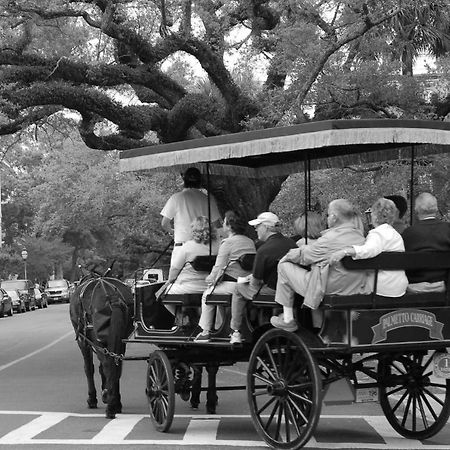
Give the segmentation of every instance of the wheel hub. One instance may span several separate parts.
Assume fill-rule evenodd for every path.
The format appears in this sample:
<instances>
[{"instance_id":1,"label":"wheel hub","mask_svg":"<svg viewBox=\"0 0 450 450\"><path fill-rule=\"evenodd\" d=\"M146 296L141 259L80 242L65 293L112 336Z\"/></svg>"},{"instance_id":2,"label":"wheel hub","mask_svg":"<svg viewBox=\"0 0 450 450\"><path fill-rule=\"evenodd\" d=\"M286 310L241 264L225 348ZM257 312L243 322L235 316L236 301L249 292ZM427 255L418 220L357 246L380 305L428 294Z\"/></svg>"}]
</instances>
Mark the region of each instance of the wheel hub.
<instances>
[{"instance_id":1,"label":"wheel hub","mask_svg":"<svg viewBox=\"0 0 450 450\"><path fill-rule=\"evenodd\" d=\"M276 396L281 396L285 395L287 391L287 387L284 381L284 380L279 379L281 380L276 380L272 385L268 386L267 391L269 395Z\"/></svg>"}]
</instances>

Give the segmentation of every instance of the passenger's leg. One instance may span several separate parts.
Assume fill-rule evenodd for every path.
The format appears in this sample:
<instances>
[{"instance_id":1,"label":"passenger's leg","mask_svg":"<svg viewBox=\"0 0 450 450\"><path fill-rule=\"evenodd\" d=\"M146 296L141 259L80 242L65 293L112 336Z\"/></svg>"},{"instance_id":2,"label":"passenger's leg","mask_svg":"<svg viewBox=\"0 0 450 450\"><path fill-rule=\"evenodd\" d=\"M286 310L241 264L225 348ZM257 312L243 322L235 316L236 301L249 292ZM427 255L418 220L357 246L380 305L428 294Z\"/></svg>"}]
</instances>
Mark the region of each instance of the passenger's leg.
<instances>
[{"instance_id":1,"label":"passenger's leg","mask_svg":"<svg viewBox=\"0 0 450 450\"><path fill-rule=\"evenodd\" d=\"M249 283L238 283L232 295L231 314L231 319L230 326L233 331L239 331L241 328L245 310L247 300L251 300L257 292L257 288Z\"/></svg>"},{"instance_id":2,"label":"passenger's leg","mask_svg":"<svg viewBox=\"0 0 450 450\"><path fill-rule=\"evenodd\" d=\"M202 308L201 317L199 323L204 332L210 332L214 326L214 322L220 326L223 320L219 307L216 312L216 305L206 304L206 298L209 291L208 289L202 296ZM222 282L216 286L211 295L217 294L218 295L231 295L234 291L236 284L235 282Z\"/></svg>"},{"instance_id":3,"label":"passenger's leg","mask_svg":"<svg viewBox=\"0 0 450 450\"><path fill-rule=\"evenodd\" d=\"M303 296L305 295L306 289L309 276L309 272L295 264L288 262L284 262L278 265L278 277L275 297L275 301L283 306L283 316L274 316L271 320L272 325L280 328L284 328L290 331L294 331L298 328L294 318L294 310L293 312L295 292Z\"/></svg>"},{"instance_id":4,"label":"passenger's leg","mask_svg":"<svg viewBox=\"0 0 450 450\"><path fill-rule=\"evenodd\" d=\"M200 280L194 280L186 282L175 283L170 286L166 292L168 295L175 294L201 294L207 287L207 283L202 279ZM164 304L164 299L163 303L167 310L169 310L175 317L176 322L178 326L187 325L192 322L192 314L187 314L187 310L183 307L176 307L178 306ZM195 318L194 322L197 323L199 312L195 310ZM191 310L194 308L190 308Z\"/></svg>"}]
</instances>

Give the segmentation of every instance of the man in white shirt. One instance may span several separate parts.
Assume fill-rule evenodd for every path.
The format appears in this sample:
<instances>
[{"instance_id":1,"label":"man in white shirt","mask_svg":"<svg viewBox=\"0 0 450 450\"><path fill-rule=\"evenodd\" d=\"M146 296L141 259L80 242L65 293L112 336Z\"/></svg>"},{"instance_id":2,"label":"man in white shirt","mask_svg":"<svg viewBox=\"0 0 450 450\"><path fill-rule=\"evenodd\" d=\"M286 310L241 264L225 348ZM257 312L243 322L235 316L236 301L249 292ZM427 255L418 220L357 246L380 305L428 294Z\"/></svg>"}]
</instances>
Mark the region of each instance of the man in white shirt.
<instances>
[{"instance_id":1,"label":"man in white shirt","mask_svg":"<svg viewBox=\"0 0 450 450\"><path fill-rule=\"evenodd\" d=\"M162 218L161 227L174 237L174 249L172 253L172 260L178 249L185 242L191 239L191 231L190 226L193 220L200 216L209 217L209 209L211 214L211 225L219 228L221 219L214 196L210 195L209 207L208 204L208 196L201 188L202 180L200 171L194 167L190 167L183 173L184 189L180 192L173 194L166 203L161 212Z\"/></svg>"}]
</instances>

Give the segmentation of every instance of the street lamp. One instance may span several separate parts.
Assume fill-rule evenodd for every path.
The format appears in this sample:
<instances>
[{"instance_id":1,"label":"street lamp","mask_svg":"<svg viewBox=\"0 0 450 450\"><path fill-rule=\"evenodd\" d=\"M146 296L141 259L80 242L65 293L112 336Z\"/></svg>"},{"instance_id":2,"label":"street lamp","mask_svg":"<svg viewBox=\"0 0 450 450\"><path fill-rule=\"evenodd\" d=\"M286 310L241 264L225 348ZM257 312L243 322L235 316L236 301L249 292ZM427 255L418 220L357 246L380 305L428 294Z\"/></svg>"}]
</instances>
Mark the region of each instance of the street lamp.
<instances>
[{"instance_id":1,"label":"street lamp","mask_svg":"<svg viewBox=\"0 0 450 450\"><path fill-rule=\"evenodd\" d=\"M24 261L24 278L27 279L27 261L28 253L25 248L21 253L21 255Z\"/></svg>"}]
</instances>

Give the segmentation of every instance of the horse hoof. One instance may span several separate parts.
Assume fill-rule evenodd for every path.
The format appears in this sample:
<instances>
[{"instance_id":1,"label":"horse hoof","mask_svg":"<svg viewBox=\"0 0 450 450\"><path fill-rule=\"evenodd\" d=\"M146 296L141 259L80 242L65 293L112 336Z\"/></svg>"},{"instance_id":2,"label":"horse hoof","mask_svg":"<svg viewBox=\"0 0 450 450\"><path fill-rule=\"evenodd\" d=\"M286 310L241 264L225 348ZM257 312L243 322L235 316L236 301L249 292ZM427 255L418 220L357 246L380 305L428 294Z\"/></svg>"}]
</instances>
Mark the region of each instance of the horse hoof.
<instances>
[{"instance_id":1,"label":"horse hoof","mask_svg":"<svg viewBox=\"0 0 450 450\"><path fill-rule=\"evenodd\" d=\"M89 399L87 400L88 408L91 409L96 409L98 404L96 398L95 400Z\"/></svg>"},{"instance_id":2,"label":"horse hoof","mask_svg":"<svg viewBox=\"0 0 450 450\"><path fill-rule=\"evenodd\" d=\"M183 391L179 394L181 398L184 401L188 401L190 398L190 392L188 391Z\"/></svg>"},{"instance_id":3,"label":"horse hoof","mask_svg":"<svg viewBox=\"0 0 450 450\"><path fill-rule=\"evenodd\" d=\"M107 404L108 391L107 389L103 389L102 392L102 402L105 404Z\"/></svg>"},{"instance_id":4,"label":"horse hoof","mask_svg":"<svg viewBox=\"0 0 450 450\"><path fill-rule=\"evenodd\" d=\"M191 404L191 409L196 410L198 410L199 405L197 404Z\"/></svg>"},{"instance_id":5,"label":"horse hoof","mask_svg":"<svg viewBox=\"0 0 450 450\"><path fill-rule=\"evenodd\" d=\"M210 414L216 414L216 407L214 406L207 406L206 409L207 413Z\"/></svg>"},{"instance_id":6,"label":"horse hoof","mask_svg":"<svg viewBox=\"0 0 450 450\"><path fill-rule=\"evenodd\" d=\"M107 419L115 419L116 416L114 412L112 412L106 411L106 414L105 415Z\"/></svg>"}]
</instances>

